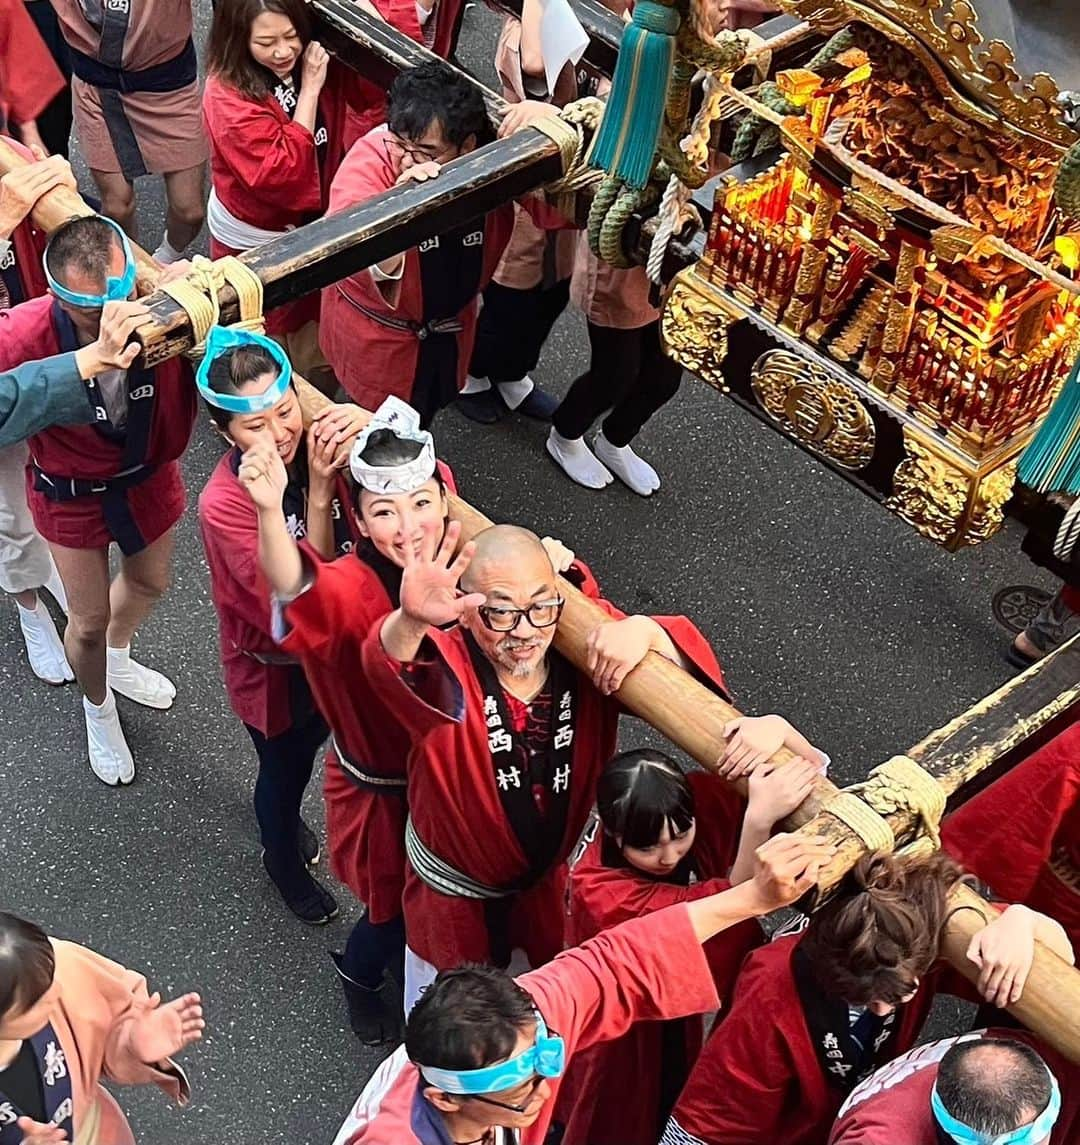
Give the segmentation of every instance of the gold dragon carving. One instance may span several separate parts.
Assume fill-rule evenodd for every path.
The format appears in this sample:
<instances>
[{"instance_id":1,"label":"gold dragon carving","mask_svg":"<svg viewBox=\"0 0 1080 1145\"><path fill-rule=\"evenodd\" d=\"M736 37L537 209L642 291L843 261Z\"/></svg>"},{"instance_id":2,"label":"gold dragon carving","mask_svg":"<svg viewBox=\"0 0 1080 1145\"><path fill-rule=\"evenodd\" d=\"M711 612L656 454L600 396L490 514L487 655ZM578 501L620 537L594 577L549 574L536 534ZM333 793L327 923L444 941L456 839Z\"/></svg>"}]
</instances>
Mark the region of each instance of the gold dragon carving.
<instances>
[{"instance_id":1,"label":"gold dragon carving","mask_svg":"<svg viewBox=\"0 0 1080 1145\"><path fill-rule=\"evenodd\" d=\"M893 476L893 493L885 502L886 507L895 512L930 540L953 548L977 544L993 535L1001 526L1005 505L1012 493L1016 468L1014 461L982 477L968 474L929 448L906 428L904 434L905 458L898 464Z\"/></svg>"}]
</instances>

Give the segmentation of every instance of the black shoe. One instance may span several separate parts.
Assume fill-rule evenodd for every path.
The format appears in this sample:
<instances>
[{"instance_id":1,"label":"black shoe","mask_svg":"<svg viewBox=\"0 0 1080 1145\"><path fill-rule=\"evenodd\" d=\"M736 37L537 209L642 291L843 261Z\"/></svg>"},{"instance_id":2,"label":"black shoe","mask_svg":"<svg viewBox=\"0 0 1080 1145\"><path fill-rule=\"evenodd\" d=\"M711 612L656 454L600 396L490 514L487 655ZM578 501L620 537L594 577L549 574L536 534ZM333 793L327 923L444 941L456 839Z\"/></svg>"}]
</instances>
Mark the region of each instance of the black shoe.
<instances>
[{"instance_id":1,"label":"black shoe","mask_svg":"<svg viewBox=\"0 0 1080 1145\"><path fill-rule=\"evenodd\" d=\"M507 407L492 386L486 390L476 393L461 395L455 400L454 405L465 417L480 424L495 424L507 415Z\"/></svg>"},{"instance_id":2,"label":"black shoe","mask_svg":"<svg viewBox=\"0 0 1080 1145\"><path fill-rule=\"evenodd\" d=\"M286 877L278 877L269 865L265 851L262 856L263 865L285 903L298 919L310 925L325 925L339 914L338 904L328 890L308 873L307 869L302 866L297 870L289 872Z\"/></svg>"},{"instance_id":3,"label":"black shoe","mask_svg":"<svg viewBox=\"0 0 1080 1145\"><path fill-rule=\"evenodd\" d=\"M306 866L313 867L319 863L321 856L321 850L318 837L301 818L299 828L299 847L301 856Z\"/></svg>"},{"instance_id":4,"label":"black shoe","mask_svg":"<svg viewBox=\"0 0 1080 1145\"><path fill-rule=\"evenodd\" d=\"M542 390L539 386L534 384L533 388L522 402L514 408L513 412L538 420L550 422L560 403L558 399Z\"/></svg>"},{"instance_id":5,"label":"black shoe","mask_svg":"<svg viewBox=\"0 0 1080 1145\"><path fill-rule=\"evenodd\" d=\"M370 1046L391 1042L396 1044L401 1041L404 1029L404 1016L400 996L394 983L386 977L378 988L367 987L346 976L342 966L343 956L331 950L330 954L343 988L348 1008L350 1027L362 1044Z\"/></svg>"},{"instance_id":6,"label":"black shoe","mask_svg":"<svg viewBox=\"0 0 1080 1145\"><path fill-rule=\"evenodd\" d=\"M1012 666L1021 670L1025 670L1037 662L1043 656L1030 656L1018 648L1014 642L1008 648L1005 653L1005 659Z\"/></svg>"}]
</instances>

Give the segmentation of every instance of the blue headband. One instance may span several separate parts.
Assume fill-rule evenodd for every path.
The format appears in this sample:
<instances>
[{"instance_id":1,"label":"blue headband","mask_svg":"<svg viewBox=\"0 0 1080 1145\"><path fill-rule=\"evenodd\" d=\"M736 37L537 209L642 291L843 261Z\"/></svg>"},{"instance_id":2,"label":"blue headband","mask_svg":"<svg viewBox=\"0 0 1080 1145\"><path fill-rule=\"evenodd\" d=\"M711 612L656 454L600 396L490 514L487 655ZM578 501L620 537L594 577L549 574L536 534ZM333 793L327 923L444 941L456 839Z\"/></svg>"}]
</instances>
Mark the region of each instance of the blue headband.
<instances>
[{"instance_id":1,"label":"blue headband","mask_svg":"<svg viewBox=\"0 0 1080 1145\"><path fill-rule=\"evenodd\" d=\"M1047 1106L1032 1123L1010 1132L994 1136L978 1132L951 1116L945 1108L940 1098L935 1084L931 1096L931 1105L935 1118L942 1129L959 1145L1037 1145L1049 1135L1057 1120L1061 1107L1061 1093L1056 1079L1050 1073L1051 1095Z\"/></svg>"},{"instance_id":2,"label":"blue headband","mask_svg":"<svg viewBox=\"0 0 1080 1145\"><path fill-rule=\"evenodd\" d=\"M292 368L288 358L278 343L268 337L242 330L214 325L207 336L204 356L196 374L197 389L209 404L233 414L256 414L271 408L287 393L292 375ZM261 394L235 395L220 393L211 388L209 376L211 368L216 360L242 347L257 347L265 351L278 366L278 376Z\"/></svg>"},{"instance_id":3,"label":"blue headband","mask_svg":"<svg viewBox=\"0 0 1080 1145\"><path fill-rule=\"evenodd\" d=\"M512 1089L529 1081L537 1075L546 1078L558 1078L565 1069L565 1044L562 1037L549 1035L544 1020L538 1011L534 1011L536 1022L536 1039L533 1046L505 1062L479 1069L456 1071L420 1066L420 1072L426 1081L446 1093L463 1096L492 1093Z\"/></svg>"},{"instance_id":4,"label":"blue headband","mask_svg":"<svg viewBox=\"0 0 1080 1145\"><path fill-rule=\"evenodd\" d=\"M119 240L125 256L125 270L121 277L106 277L106 288L104 293L99 295L78 293L60 284L51 274L48 263L48 249L43 259L44 271L49 288L56 297L73 306L90 309L99 309L111 301L123 301L129 297L135 285L137 267L128 237L119 225L107 217L97 216L100 220L114 230Z\"/></svg>"}]
</instances>

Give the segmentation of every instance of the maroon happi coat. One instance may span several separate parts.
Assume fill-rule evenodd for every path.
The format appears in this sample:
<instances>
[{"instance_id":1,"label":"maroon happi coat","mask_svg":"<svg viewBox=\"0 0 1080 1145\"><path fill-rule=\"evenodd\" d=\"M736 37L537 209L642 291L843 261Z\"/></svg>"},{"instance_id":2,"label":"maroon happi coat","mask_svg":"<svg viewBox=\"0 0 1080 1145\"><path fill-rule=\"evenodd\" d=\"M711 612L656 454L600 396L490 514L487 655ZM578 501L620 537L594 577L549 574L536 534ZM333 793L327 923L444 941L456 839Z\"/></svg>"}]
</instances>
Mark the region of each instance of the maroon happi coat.
<instances>
[{"instance_id":1,"label":"maroon happi coat","mask_svg":"<svg viewBox=\"0 0 1080 1145\"><path fill-rule=\"evenodd\" d=\"M567 859L589 817L600 770L615 751L620 703L596 690L589 679L552 653L549 680L554 705L563 699L550 682L557 677L568 680L565 692L575 692L572 744L566 770L558 769L546 800L561 805L562 831L551 850L551 858L542 874L532 870L521 837L510 821L509 800L522 794L509 756L492 754L484 691L461 628L445 632L432 630L413 665L402 665L385 654L377 630L370 634L364 648L364 666L373 696L411 735L412 747L408 761L408 804L417 836L436 856L467 877L492 888L524 887L498 900L459 897L432 890L408 865L404 900L407 941L413 952L440 970L468 961L502 961L508 949L521 947L534 967L544 964L563 948L563 904ZM705 680L723 693L723 673L703 636L686 618L657 618ZM582 588L595 597L599 592L589 576ZM610 603L597 600L611 616L622 616Z\"/></svg>"},{"instance_id":2,"label":"maroon happi coat","mask_svg":"<svg viewBox=\"0 0 1080 1145\"><path fill-rule=\"evenodd\" d=\"M283 609L285 631L280 636L280 647L300 661L319 708L334 735L327 752L324 785L327 831L333 873L366 905L369 918L377 925L400 916L405 878L404 830L406 817L405 766L410 744L406 731L372 702L365 679L361 653L365 638L398 603L401 570L379 554L369 542L361 541L354 553L330 563L311 562L311 585ZM456 485L449 467L438 463L446 489L456 493Z\"/></svg>"},{"instance_id":3,"label":"maroon happi coat","mask_svg":"<svg viewBox=\"0 0 1080 1145\"><path fill-rule=\"evenodd\" d=\"M49 541L72 548L102 548L117 540L126 553L135 552L159 539L182 515L185 499L178 461L190 440L196 414L196 394L191 367L187 360L177 356L148 371L131 369L126 376L129 396L127 430L118 430L100 416L97 425L53 426L28 439L32 460L43 472L59 482L65 479L108 480L134 464L148 466L149 476L113 497L89 494L62 501L49 500L35 486L34 470L28 467L27 497L37 530ZM0 313L0 369L11 369L24 362L78 349L70 322L51 296L42 296ZM134 448L137 426L145 428L145 439ZM93 381L86 383L93 403Z\"/></svg>"},{"instance_id":4,"label":"maroon happi coat","mask_svg":"<svg viewBox=\"0 0 1080 1145\"><path fill-rule=\"evenodd\" d=\"M567 1125L565 1141L602 1145L655 1145L667 1116L701 1047L704 1029L703 1017L698 1015L678 1021L637 1023L622 1037L577 1055L563 1083L556 1119ZM737 852L745 801L732 787L709 773L695 772L687 776L695 796L695 840L689 857L698 880L688 886L651 877L622 862L610 866L614 841L606 842L599 821L570 870L568 945L574 946L628 919L646 915L678 903L694 901L728 889L727 875ZM759 923L752 918L717 935L704 946L722 1008L726 1005L744 957L764 940ZM634 1086L612 1085L612 1078L634 1078Z\"/></svg>"},{"instance_id":5,"label":"maroon happi coat","mask_svg":"<svg viewBox=\"0 0 1080 1145\"><path fill-rule=\"evenodd\" d=\"M350 398L366 408L376 409L391 393L417 406L417 385L437 373L445 387L459 389L464 383L475 334L479 294L492 276L510 236L513 223L513 204L503 204L471 224L432 238L407 251L396 307L388 304L368 269L323 289L320 336L321 348ZM398 174L387 148L387 133L379 129L369 132L350 149L331 184L328 214L339 213L393 188ZM436 319L456 320L462 327L456 334L432 334L422 339L409 329L396 328L384 322L428 323ZM456 362L453 371L430 364L434 348L452 339L456 344Z\"/></svg>"},{"instance_id":6,"label":"maroon happi coat","mask_svg":"<svg viewBox=\"0 0 1080 1145\"><path fill-rule=\"evenodd\" d=\"M1023 903L1056 919L1066 930L1075 948L1080 946L1080 728L1078 721L944 820L942 846L1004 899Z\"/></svg>"},{"instance_id":7,"label":"maroon happi coat","mask_svg":"<svg viewBox=\"0 0 1080 1145\"><path fill-rule=\"evenodd\" d=\"M825 1076L796 981L793 960L800 938L787 935L749 954L737 981L730 1010L723 1015L704 1046L661 1139L661 1145L761 1145L764 1141L790 1145L822 1145L847 1094ZM967 982L944 963L937 963L922 981L913 1000L899 1008L889 1036L876 1058L879 1065L905 1052L915 1044L937 991L975 998Z\"/></svg>"}]
</instances>

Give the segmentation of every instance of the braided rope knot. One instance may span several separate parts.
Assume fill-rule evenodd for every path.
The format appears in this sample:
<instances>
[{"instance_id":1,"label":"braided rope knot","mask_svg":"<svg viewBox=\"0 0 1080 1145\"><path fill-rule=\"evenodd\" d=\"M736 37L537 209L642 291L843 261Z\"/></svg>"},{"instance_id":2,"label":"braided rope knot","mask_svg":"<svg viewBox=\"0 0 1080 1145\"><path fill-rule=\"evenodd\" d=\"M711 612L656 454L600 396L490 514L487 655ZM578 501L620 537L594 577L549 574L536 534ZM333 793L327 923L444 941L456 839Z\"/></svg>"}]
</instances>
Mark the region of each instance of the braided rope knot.
<instances>
[{"instance_id":1,"label":"braided rope knot","mask_svg":"<svg viewBox=\"0 0 1080 1145\"><path fill-rule=\"evenodd\" d=\"M263 334L265 327L263 308L263 284L254 271L234 256L227 256L213 261L203 256L196 256L192 261L192 267L184 277L162 285L160 289L171 297L183 308L191 323L195 344L189 354L195 358L202 358L210 329L219 323L220 315L220 292L226 284L232 286L238 298L240 320L230 327Z\"/></svg>"},{"instance_id":2,"label":"braided rope knot","mask_svg":"<svg viewBox=\"0 0 1080 1145\"><path fill-rule=\"evenodd\" d=\"M940 846L940 825L946 804L946 792L934 777L910 757L898 755L872 769L866 781L857 786L857 791L870 807L882 815L898 812L907 812L920 820L922 834L927 837L936 849Z\"/></svg>"},{"instance_id":3,"label":"braided rope knot","mask_svg":"<svg viewBox=\"0 0 1080 1145\"><path fill-rule=\"evenodd\" d=\"M840 792L824 805L823 809L844 823L862 842L868 851L892 851L895 847L895 837L890 825L877 811L851 790L845 790Z\"/></svg>"},{"instance_id":4,"label":"braided rope knot","mask_svg":"<svg viewBox=\"0 0 1080 1145\"><path fill-rule=\"evenodd\" d=\"M547 184L545 190L554 195L568 195L599 183L603 177L603 172L588 166L589 145L586 141L586 131L593 137L602 119L604 102L594 97L585 97L564 106L559 114L534 121L533 126L559 146L563 172L562 177Z\"/></svg>"},{"instance_id":5,"label":"braided rope knot","mask_svg":"<svg viewBox=\"0 0 1080 1145\"><path fill-rule=\"evenodd\" d=\"M940 848L940 824L946 803L946 792L933 776L908 756L897 755L873 769L866 780L843 790L824 806L824 810L838 818L857 835L869 851L892 851L896 849L895 835L885 816L904 811L920 819L921 834L913 843L902 849L902 854L923 853Z\"/></svg>"}]
</instances>

